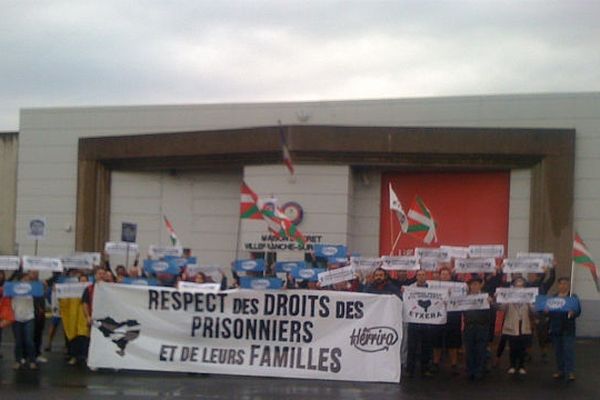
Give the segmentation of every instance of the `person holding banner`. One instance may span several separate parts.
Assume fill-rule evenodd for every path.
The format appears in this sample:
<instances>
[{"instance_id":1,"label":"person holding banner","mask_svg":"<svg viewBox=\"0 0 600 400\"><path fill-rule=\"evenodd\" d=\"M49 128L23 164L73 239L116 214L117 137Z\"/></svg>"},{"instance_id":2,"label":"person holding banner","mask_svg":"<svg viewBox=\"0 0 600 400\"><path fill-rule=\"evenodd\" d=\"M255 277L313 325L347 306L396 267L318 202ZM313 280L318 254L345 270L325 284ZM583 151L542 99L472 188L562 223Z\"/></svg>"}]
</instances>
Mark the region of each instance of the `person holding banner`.
<instances>
[{"instance_id":1,"label":"person holding banner","mask_svg":"<svg viewBox=\"0 0 600 400\"><path fill-rule=\"evenodd\" d=\"M499 305L499 308L505 312L502 334L508 338L510 363L510 367L507 372L512 376L518 371L519 375L526 375L525 362L526 351L531 341L532 335L532 326L531 321L533 317L533 306L529 303L511 303ZM512 281L515 288L525 288L525 278L519 277Z\"/></svg>"},{"instance_id":2,"label":"person holding banner","mask_svg":"<svg viewBox=\"0 0 600 400\"><path fill-rule=\"evenodd\" d=\"M43 334L46 322L45 309L46 307L45 296L41 296L39 297L34 297L34 312L35 316L34 329L34 341L36 361L38 363L47 363L48 360L41 354L42 346ZM29 272L31 282L39 282L39 272L33 270ZM44 289L47 287L44 281Z\"/></svg>"},{"instance_id":3,"label":"person holding banner","mask_svg":"<svg viewBox=\"0 0 600 400\"><path fill-rule=\"evenodd\" d=\"M554 347L557 367L557 371L553 375L553 379L565 379L569 381L575 381L575 358L576 318L580 316L581 312L581 306L578 297L570 293L570 279L566 277L562 277L558 279L558 291L555 296L563 299L570 298L571 307L567 310L561 308L554 310L550 310L547 306L544 311L549 317L550 333Z\"/></svg>"},{"instance_id":4,"label":"person holding banner","mask_svg":"<svg viewBox=\"0 0 600 400\"><path fill-rule=\"evenodd\" d=\"M545 363L547 360L547 348L550 342L549 331L549 317L542 312L537 312L534 314L535 320L535 327L536 335L541 354L542 359ZM545 272L543 274L537 273L532 273L528 274L528 280L527 287L537 287L539 295L546 295L554 283L555 281L555 270L556 264L551 268L545 268Z\"/></svg>"},{"instance_id":5,"label":"person holding banner","mask_svg":"<svg viewBox=\"0 0 600 400\"><path fill-rule=\"evenodd\" d=\"M401 297L400 290L394 285L390 283L387 271L381 268L377 268L373 273L373 277L371 282L364 288L364 292L368 293L379 294L392 294Z\"/></svg>"},{"instance_id":6,"label":"person holding banner","mask_svg":"<svg viewBox=\"0 0 600 400\"><path fill-rule=\"evenodd\" d=\"M443 350L446 349L450 358L451 370L453 375L458 375L458 350L462 347L461 328L462 317L460 311L449 311L447 314L447 324L434 326L433 339L433 359L432 372L438 372ZM445 282L452 282L452 276L450 268L445 266L440 269L440 281Z\"/></svg>"},{"instance_id":7,"label":"person holding banner","mask_svg":"<svg viewBox=\"0 0 600 400\"><path fill-rule=\"evenodd\" d=\"M471 310L463 311L464 332L463 334L466 357L467 371L470 380L478 380L483 378L485 370L487 347L489 336L490 324L492 323L490 310L486 309L479 309L477 310ZM483 280L478 277L473 277L468 283L468 295L477 295L482 293Z\"/></svg>"},{"instance_id":8,"label":"person holding banner","mask_svg":"<svg viewBox=\"0 0 600 400\"><path fill-rule=\"evenodd\" d=\"M32 295L15 295L11 299L11 304L14 317L14 322L12 325L15 343L14 347L15 361L13 368L17 370L23 368L28 363L30 370L38 370L38 365L35 360L36 356L35 351L34 337L35 319L34 299ZM18 281L22 283L28 283L31 278L29 274L23 274Z\"/></svg>"},{"instance_id":9,"label":"person holding banner","mask_svg":"<svg viewBox=\"0 0 600 400\"><path fill-rule=\"evenodd\" d=\"M410 322L407 327L407 355L406 376L413 377L415 373L417 360L417 355L420 347L420 365L421 375L427 377L433 376L430 370L430 363L432 359L432 325L421 323L416 323ZM420 269L416 274L416 283L411 287L428 288L426 271Z\"/></svg>"},{"instance_id":10,"label":"person holding banner","mask_svg":"<svg viewBox=\"0 0 600 400\"><path fill-rule=\"evenodd\" d=\"M83 309L81 297L76 297L72 298L62 298L58 300L59 304L60 313L63 325L64 332L67 340L67 353L69 358L67 362L70 365L76 365L78 361L83 362L85 358L85 350L87 339L90 334L90 328ZM87 281L87 276L83 275L78 277L78 281L83 282ZM77 271L69 271L69 277L77 277ZM96 270L104 272L101 267Z\"/></svg>"}]
</instances>

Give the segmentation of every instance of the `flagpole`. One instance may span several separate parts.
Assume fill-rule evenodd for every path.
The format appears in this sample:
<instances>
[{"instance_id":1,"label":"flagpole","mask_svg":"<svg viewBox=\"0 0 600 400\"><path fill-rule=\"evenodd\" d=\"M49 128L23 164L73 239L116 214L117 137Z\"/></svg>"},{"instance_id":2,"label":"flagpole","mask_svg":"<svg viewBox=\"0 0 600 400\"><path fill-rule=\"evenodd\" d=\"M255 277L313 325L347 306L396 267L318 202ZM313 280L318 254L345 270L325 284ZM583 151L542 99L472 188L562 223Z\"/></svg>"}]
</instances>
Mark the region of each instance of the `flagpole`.
<instances>
[{"instance_id":1,"label":"flagpole","mask_svg":"<svg viewBox=\"0 0 600 400\"><path fill-rule=\"evenodd\" d=\"M572 261L571 272L571 279L570 288L570 294L572 297L573 293L575 280L575 263L576 262ZM596 284L597 286L597 283Z\"/></svg>"},{"instance_id":2,"label":"flagpole","mask_svg":"<svg viewBox=\"0 0 600 400\"><path fill-rule=\"evenodd\" d=\"M390 228L390 246L391 246L389 255L393 255L393 248L396 247L392 244L393 242L393 212L391 208L388 203L389 210ZM389 199L389 195L388 193L388 197Z\"/></svg>"},{"instance_id":3,"label":"flagpole","mask_svg":"<svg viewBox=\"0 0 600 400\"><path fill-rule=\"evenodd\" d=\"M237 232L236 243L235 256L234 260L236 260L240 257L238 255L239 253L240 242L241 232L241 226L242 220L241 216L238 216L238 221Z\"/></svg>"}]
</instances>

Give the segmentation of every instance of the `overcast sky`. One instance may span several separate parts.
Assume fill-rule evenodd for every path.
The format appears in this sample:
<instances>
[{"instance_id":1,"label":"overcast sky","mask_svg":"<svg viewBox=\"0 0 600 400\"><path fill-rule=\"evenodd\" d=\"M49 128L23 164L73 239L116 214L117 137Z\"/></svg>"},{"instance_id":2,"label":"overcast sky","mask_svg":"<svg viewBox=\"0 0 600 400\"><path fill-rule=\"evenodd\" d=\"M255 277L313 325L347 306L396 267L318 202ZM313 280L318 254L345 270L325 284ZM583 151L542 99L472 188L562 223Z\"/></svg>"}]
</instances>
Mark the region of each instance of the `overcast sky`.
<instances>
[{"instance_id":1,"label":"overcast sky","mask_svg":"<svg viewBox=\"0 0 600 400\"><path fill-rule=\"evenodd\" d=\"M93 105L157 104L387 98L477 94L600 91L600 1L586 0L501 1L485 0L463 1L300 1L148 0L52 1L0 0L0 130L18 130L20 108Z\"/></svg>"}]
</instances>

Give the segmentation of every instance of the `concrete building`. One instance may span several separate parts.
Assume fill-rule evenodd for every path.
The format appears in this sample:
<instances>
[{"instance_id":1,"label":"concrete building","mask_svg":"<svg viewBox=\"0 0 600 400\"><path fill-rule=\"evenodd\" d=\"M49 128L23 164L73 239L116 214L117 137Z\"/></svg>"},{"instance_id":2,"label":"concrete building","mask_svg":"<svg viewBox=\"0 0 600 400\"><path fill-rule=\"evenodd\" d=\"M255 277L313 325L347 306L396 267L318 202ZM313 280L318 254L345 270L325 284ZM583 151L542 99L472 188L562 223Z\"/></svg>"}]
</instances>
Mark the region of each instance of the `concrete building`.
<instances>
[{"instance_id":1,"label":"concrete building","mask_svg":"<svg viewBox=\"0 0 600 400\"><path fill-rule=\"evenodd\" d=\"M15 229L16 207L17 169L18 141L18 136L17 132L0 132L0 186L2 189L0 192L0 254L13 254L15 251Z\"/></svg>"},{"instance_id":2,"label":"concrete building","mask_svg":"<svg viewBox=\"0 0 600 400\"><path fill-rule=\"evenodd\" d=\"M33 253L33 242L27 238L27 223L33 216L46 216L49 236L39 245L41 255L62 255L78 250L100 250L105 240L119 240L122 221L138 223L138 242L143 250L151 244L168 244L168 235L161 220L164 214L172 221L182 242L204 263L227 265L238 255L248 254L243 247L263 240L264 229L251 221L239 221L239 187L243 178L262 196L276 196L280 204L291 201L301 204L305 216L300 229L322 243L342 243L359 254L377 256L381 251L383 179L389 171L505 171L509 179L507 251L511 256L522 250L555 252L561 273L569 274L572 233L577 230L600 262L600 214L597 209L600 198L600 93L515 95L357 101L28 109L21 112L19 133L16 238L20 255ZM577 269L576 286L586 310L580 324L580 334L600 336L600 313L594 311L600 299L587 270ZM281 163L278 120L282 123L296 167L295 181L291 181ZM292 252L280 252L279 259L299 257ZM6 232L1 235L3 250Z\"/></svg>"}]
</instances>

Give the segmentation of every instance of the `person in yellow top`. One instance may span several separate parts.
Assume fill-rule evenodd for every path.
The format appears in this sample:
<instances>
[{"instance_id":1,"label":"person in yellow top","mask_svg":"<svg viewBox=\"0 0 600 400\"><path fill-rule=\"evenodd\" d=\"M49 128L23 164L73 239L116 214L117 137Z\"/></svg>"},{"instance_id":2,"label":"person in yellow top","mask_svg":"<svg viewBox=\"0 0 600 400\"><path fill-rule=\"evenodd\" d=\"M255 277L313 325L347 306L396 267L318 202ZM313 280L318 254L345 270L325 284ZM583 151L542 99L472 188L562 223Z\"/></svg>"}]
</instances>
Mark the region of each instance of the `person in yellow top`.
<instances>
[{"instance_id":1,"label":"person in yellow top","mask_svg":"<svg viewBox=\"0 0 600 400\"><path fill-rule=\"evenodd\" d=\"M85 351L90 334L90 327L83 308L81 297L75 298L67 298L59 299L60 311L63 324L63 328L68 342L68 354L69 356L68 365L75 365L79 361L85 361ZM87 278L84 274L78 278L82 282L86 282Z\"/></svg>"}]
</instances>

